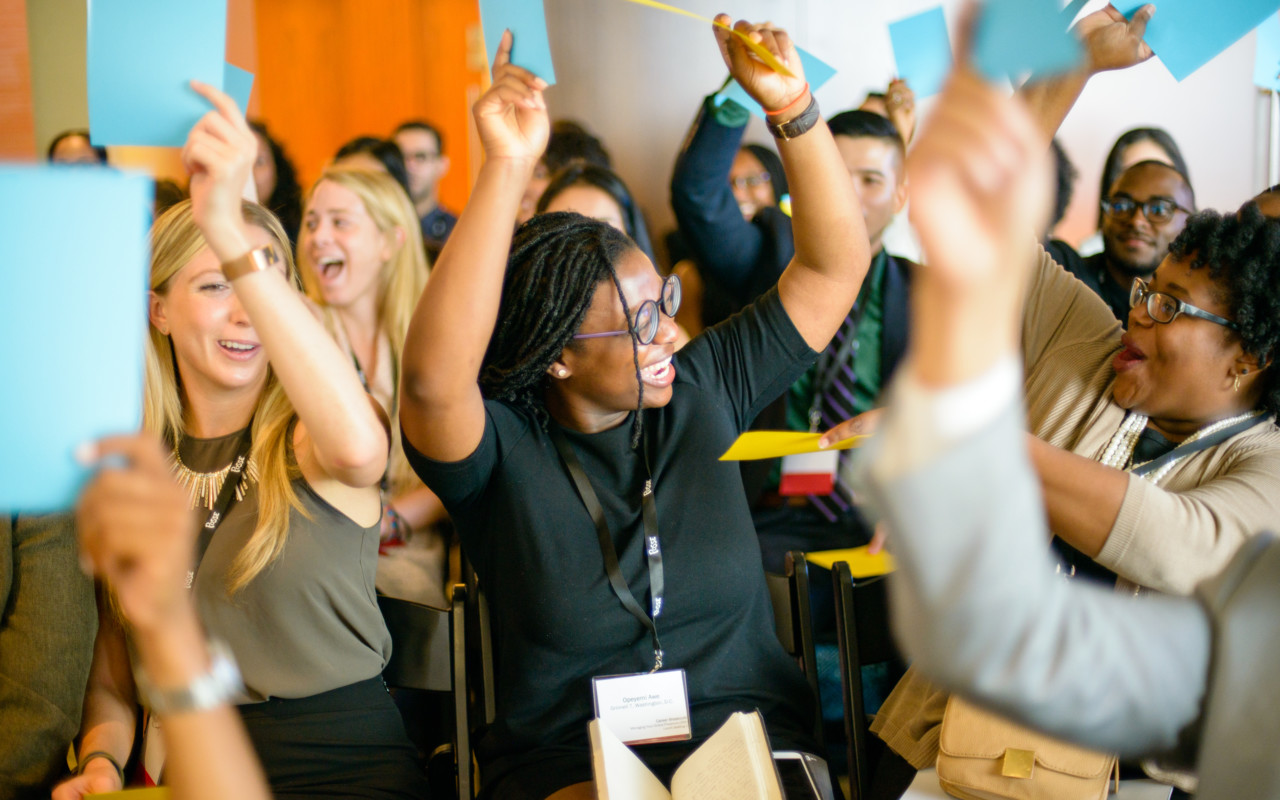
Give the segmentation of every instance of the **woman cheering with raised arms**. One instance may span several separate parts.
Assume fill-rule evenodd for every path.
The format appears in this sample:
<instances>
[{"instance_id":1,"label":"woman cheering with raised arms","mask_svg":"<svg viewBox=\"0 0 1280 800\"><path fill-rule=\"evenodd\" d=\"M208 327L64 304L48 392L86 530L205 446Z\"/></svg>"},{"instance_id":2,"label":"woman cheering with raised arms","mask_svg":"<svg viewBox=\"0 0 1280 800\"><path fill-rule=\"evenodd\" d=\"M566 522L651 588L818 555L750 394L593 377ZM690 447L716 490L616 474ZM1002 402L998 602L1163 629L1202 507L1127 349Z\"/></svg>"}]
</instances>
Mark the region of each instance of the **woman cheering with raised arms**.
<instances>
[{"instance_id":1,"label":"woman cheering with raised arms","mask_svg":"<svg viewBox=\"0 0 1280 800\"><path fill-rule=\"evenodd\" d=\"M509 63L512 36L505 34L495 61L493 87L475 104L474 115L487 156L466 211L441 255L413 319L405 346L401 418L409 461L450 511L489 600L495 634L497 705L495 723L477 746L488 797L591 797L587 723L593 715L592 677L652 670L685 670L689 740L642 746L636 751L661 777L734 711L761 709L775 747L813 751L814 702L801 675L777 643L755 535L736 465L716 460L759 411L796 379L830 340L853 303L870 259L865 231L846 170L802 76L795 48L781 29L738 22L736 28L789 66L792 76L775 72L726 29L714 33L734 77L768 110L792 191L797 254L776 287L734 319L708 331L674 354L679 280L662 277L631 240L606 224L570 212L536 216L511 235L523 189L545 144L549 126L541 79Z\"/></svg>"}]
</instances>

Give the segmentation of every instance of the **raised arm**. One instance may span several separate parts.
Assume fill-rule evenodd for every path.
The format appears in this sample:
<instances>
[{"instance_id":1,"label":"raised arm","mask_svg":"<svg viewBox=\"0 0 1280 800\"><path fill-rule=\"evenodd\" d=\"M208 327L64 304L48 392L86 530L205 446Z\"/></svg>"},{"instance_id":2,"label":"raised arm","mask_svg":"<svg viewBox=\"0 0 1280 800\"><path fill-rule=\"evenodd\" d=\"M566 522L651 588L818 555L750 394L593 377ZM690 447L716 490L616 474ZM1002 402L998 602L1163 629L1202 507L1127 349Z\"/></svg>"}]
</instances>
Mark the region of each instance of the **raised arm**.
<instances>
[{"instance_id":1,"label":"raised arm","mask_svg":"<svg viewBox=\"0 0 1280 800\"><path fill-rule=\"evenodd\" d=\"M862 456L865 495L884 518L899 570L891 585L895 631L916 665L938 683L1054 733L1126 753L1168 750L1197 715L1208 664L1209 625L1200 607L1181 597L1145 602L1053 578L1042 505L1024 444L1018 341L1022 288L1034 259L1030 233L1047 215L1048 166L1043 163L1044 137L1020 101L1006 97L962 66L947 84L909 159L913 220L929 264L913 282L914 338L891 392L880 436Z\"/></svg>"},{"instance_id":2,"label":"raised arm","mask_svg":"<svg viewBox=\"0 0 1280 800\"><path fill-rule=\"evenodd\" d=\"M704 100L676 162L671 181L671 204L681 234L692 251L699 267L738 295L736 299L744 303L751 301L750 288L756 284L754 270L769 268L774 272L766 277L770 284L776 279L776 268L764 258L769 246L762 228L743 218L729 182L731 167L739 149L749 114L740 108L742 122L737 125L726 124L723 117L731 113L714 107L713 97Z\"/></svg>"},{"instance_id":3,"label":"raised arm","mask_svg":"<svg viewBox=\"0 0 1280 800\"><path fill-rule=\"evenodd\" d=\"M196 523L188 510L186 494L169 475L164 449L156 439L143 435L102 440L97 456L120 459L126 466L103 469L82 495L77 515L82 560L110 587L127 622L140 664L152 686L165 692L185 688L209 674L212 661L185 577L192 561ZM229 797L264 800L269 797L265 778L237 713L229 704L234 686L219 682L227 696L202 708L159 712L166 751L165 781L180 800L212 800ZM133 685L126 656L123 667L131 690ZM95 758L88 766L98 769L108 762ZM81 752L95 745L87 735Z\"/></svg>"},{"instance_id":4,"label":"raised arm","mask_svg":"<svg viewBox=\"0 0 1280 800\"><path fill-rule=\"evenodd\" d=\"M492 85L472 110L486 155L469 202L440 255L410 324L403 355L400 422L407 440L421 453L438 461L455 462L471 454L480 442L484 427L483 399L477 382L483 358L495 327L513 229L523 191L547 141L550 125L542 91L547 84L528 71L510 64L511 33L506 32L495 58Z\"/></svg>"},{"instance_id":5,"label":"raised arm","mask_svg":"<svg viewBox=\"0 0 1280 800\"><path fill-rule=\"evenodd\" d=\"M313 463L325 476L352 487L366 487L377 483L385 469L389 443L388 433L349 361L305 304L302 295L290 284L281 268L247 272L231 280L236 295L247 314L300 421L296 442L305 442L304 451L296 454L305 471ZM207 243L224 266L246 255L253 246L241 212L241 191L250 175L257 145L253 133L231 99L210 86L193 84L215 107L193 129L183 150L183 161L191 173L192 214Z\"/></svg>"},{"instance_id":6,"label":"raised arm","mask_svg":"<svg viewBox=\"0 0 1280 800\"><path fill-rule=\"evenodd\" d=\"M797 137L777 141L792 197L792 219L796 254L778 281L779 296L789 316L810 347L819 350L825 348L849 312L870 264L870 253L866 230L847 170L826 124L817 124ZM779 126L802 116L811 100L794 45L784 30L738 21L734 29L756 40L787 66L794 76L777 73L752 53L738 37L719 27L713 28L723 56L735 79L768 113L770 122ZM729 16L721 14L716 21L728 24Z\"/></svg>"},{"instance_id":7,"label":"raised arm","mask_svg":"<svg viewBox=\"0 0 1280 800\"><path fill-rule=\"evenodd\" d=\"M1152 50L1143 40L1146 26L1155 11L1155 5L1143 5L1129 21L1114 6L1109 5L1084 17L1074 29L1085 49L1086 58L1083 64L1072 72L1039 81L1029 82L1019 90L1047 141L1053 137L1080 96L1087 82L1098 73L1129 68L1152 57Z\"/></svg>"}]
</instances>

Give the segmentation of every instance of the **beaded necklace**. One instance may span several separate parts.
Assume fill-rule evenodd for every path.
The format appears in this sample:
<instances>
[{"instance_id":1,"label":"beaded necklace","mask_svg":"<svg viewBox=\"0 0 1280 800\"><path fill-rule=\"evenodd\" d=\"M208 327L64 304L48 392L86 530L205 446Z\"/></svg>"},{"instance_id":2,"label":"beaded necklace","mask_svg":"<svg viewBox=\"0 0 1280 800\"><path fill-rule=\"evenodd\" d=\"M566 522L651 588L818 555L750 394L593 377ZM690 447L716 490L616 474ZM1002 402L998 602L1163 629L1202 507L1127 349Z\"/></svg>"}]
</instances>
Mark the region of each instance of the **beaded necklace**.
<instances>
[{"instance_id":1,"label":"beaded necklace","mask_svg":"<svg viewBox=\"0 0 1280 800\"><path fill-rule=\"evenodd\" d=\"M1138 440L1148 421L1148 416L1137 412L1130 411L1126 413L1125 419L1109 441L1099 461L1103 465L1129 471L1142 465L1130 463ZM1190 444L1247 419L1259 416L1264 412L1260 410L1254 410L1236 416L1218 421L1200 429L1182 442L1178 447ZM1143 476L1156 485L1184 456L1179 456L1170 460L1153 473Z\"/></svg>"}]
</instances>

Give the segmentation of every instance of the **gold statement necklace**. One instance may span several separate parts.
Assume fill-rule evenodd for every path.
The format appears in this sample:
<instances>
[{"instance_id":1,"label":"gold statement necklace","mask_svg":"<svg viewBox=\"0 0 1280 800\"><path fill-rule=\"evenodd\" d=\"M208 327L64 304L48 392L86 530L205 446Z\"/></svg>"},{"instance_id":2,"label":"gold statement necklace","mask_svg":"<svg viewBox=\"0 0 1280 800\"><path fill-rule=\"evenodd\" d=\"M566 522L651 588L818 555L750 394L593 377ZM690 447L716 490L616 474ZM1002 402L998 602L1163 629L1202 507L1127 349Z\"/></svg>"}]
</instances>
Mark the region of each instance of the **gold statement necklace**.
<instances>
[{"instance_id":1,"label":"gold statement necklace","mask_svg":"<svg viewBox=\"0 0 1280 800\"><path fill-rule=\"evenodd\" d=\"M191 509L203 507L208 510L213 510L216 499L230 472L235 460L216 472L203 473L192 470L182 462L176 446L168 459L171 469L180 486L188 492ZM251 456L248 461L243 478L236 489L236 501L243 500L248 487L257 481L258 475L256 460Z\"/></svg>"}]
</instances>

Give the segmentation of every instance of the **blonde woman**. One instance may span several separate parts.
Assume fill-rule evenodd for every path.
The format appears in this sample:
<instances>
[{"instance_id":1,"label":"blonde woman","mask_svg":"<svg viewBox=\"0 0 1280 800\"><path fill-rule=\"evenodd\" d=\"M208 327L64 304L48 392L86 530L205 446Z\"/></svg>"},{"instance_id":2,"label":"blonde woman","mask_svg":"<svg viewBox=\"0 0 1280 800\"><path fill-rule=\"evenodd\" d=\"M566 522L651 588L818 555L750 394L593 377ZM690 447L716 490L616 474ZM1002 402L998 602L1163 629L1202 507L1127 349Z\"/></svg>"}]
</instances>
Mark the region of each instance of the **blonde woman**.
<instances>
[{"instance_id":1,"label":"blonde woman","mask_svg":"<svg viewBox=\"0 0 1280 800\"><path fill-rule=\"evenodd\" d=\"M144 427L167 442L174 473L188 493L202 532L188 580L201 618L212 637L227 644L245 679L239 710L277 798L331 793L352 797L421 796L422 782L402 722L379 676L390 654L390 639L377 607L373 588L380 510L378 486L390 448L386 420L364 392L353 366L307 307L289 256L288 239L271 212L240 200L257 149L254 136L231 100L211 87L192 85L217 107L193 128L182 156L192 176L190 200L165 213L153 227ZM80 745L81 774L55 790L57 800L120 787L133 738L135 687L122 628L115 614L106 612L97 638ZM141 693L160 715L191 701L167 691Z\"/></svg>"},{"instance_id":2,"label":"blonde woman","mask_svg":"<svg viewBox=\"0 0 1280 800\"><path fill-rule=\"evenodd\" d=\"M332 166L322 174L307 198L299 245L303 283L309 297L321 308L324 323L356 369L365 388L394 419L398 415L400 358L409 322L427 278L428 270L417 217L404 191L385 173L348 166ZM430 534L429 527L446 516L440 501L418 479L406 461L397 429L383 482L382 538L387 543L407 543L408 547L384 548L385 556L379 559L378 588L389 594L443 607L447 549L442 537Z\"/></svg>"}]
</instances>

